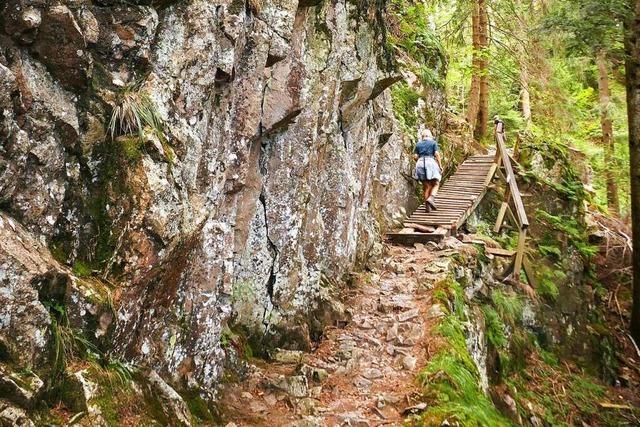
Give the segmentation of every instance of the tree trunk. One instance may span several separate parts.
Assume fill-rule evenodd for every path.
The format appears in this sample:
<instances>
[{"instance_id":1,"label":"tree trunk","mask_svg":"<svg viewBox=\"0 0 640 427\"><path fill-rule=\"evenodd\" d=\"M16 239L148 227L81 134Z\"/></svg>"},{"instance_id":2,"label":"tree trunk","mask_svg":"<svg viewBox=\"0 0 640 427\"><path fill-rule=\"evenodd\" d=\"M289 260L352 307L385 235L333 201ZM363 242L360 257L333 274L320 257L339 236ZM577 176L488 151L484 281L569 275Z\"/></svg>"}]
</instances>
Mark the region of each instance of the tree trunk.
<instances>
[{"instance_id":1,"label":"tree trunk","mask_svg":"<svg viewBox=\"0 0 640 427\"><path fill-rule=\"evenodd\" d=\"M640 346L640 0L633 1L635 13L631 13L625 24L626 78L629 137L631 198L632 210L633 244L633 304L631 322L631 334Z\"/></svg>"},{"instance_id":2,"label":"tree trunk","mask_svg":"<svg viewBox=\"0 0 640 427\"><path fill-rule=\"evenodd\" d=\"M475 125L475 138L478 140L482 139L487 133L487 126L489 119L489 89L488 62L487 51L489 44L488 21L488 13L486 0L478 0L479 18L479 40L481 52L480 59L478 63L479 67L479 84L480 88L479 99L479 106L476 124Z\"/></svg>"},{"instance_id":3,"label":"tree trunk","mask_svg":"<svg viewBox=\"0 0 640 427\"><path fill-rule=\"evenodd\" d=\"M473 129L475 129L479 107L480 87L480 81L479 77L480 73L480 45L479 24L480 20L479 15L479 6L477 1L473 1L472 20L472 44L473 48L472 57L472 73L467 114L467 121Z\"/></svg>"},{"instance_id":4,"label":"tree trunk","mask_svg":"<svg viewBox=\"0 0 640 427\"><path fill-rule=\"evenodd\" d=\"M613 127L609 112L610 97L609 80L607 66L607 59L604 51L599 51L597 55L599 101L601 113L602 144L604 148L605 176L607 192L607 202L610 214L619 215L619 202L617 186L615 178L614 151Z\"/></svg>"},{"instance_id":5,"label":"tree trunk","mask_svg":"<svg viewBox=\"0 0 640 427\"><path fill-rule=\"evenodd\" d=\"M520 82L521 86L520 99L522 115L524 119L525 123L525 129L529 129L532 121L531 102L529 88L529 77L527 67L527 65L524 60L524 56L520 65ZM524 55L524 51L521 53Z\"/></svg>"}]
</instances>

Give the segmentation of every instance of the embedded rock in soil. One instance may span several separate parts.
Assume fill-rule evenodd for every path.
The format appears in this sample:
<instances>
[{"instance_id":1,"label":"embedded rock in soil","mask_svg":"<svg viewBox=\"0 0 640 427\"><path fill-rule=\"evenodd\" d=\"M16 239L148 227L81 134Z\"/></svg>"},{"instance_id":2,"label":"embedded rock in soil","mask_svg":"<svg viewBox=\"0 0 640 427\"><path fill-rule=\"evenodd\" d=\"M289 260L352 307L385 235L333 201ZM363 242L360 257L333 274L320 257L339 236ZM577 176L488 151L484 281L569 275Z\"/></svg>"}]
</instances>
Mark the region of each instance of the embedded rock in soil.
<instances>
[{"instance_id":1,"label":"embedded rock in soil","mask_svg":"<svg viewBox=\"0 0 640 427\"><path fill-rule=\"evenodd\" d=\"M157 401L166 419L173 426L189 426L191 425L189 408L181 396L160 377L155 371L151 371L147 377L149 398Z\"/></svg>"},{"instance_id":2,"label":"embedded rock in soil","mask_svg":"<svg viewBox=\"0 0 640 427\"><path fill-rule=\"evenodd\" d=\"M43 390L44 382L38 376L33 373L24 371L20 372L10 372L9 368L0 363L0 394L7 397L14 403L24 408L31 408L35 405L40 394Z\"/></svg>"},{"instance_id":3,"label":"embedded rock in soil","mask_svg":"<svg viewBox=\"0 0 640 427\"><path fill-rule=\"evenodd\" d=\"M34 423L30 420L25 411L22 409L12 405L9 401L0 398L0 426L15 427L33 427Z\"/></svg>"},{"instance_id":4,"label":"embedded rock in soil","mask_svg":"<svg viewBox=\"0 0 640 427\"><path fill-rule=\"evenodd\" d=\"M290 396L298 398L306 397L308 394L308 386L307 377L303 375L287 376L281 375L274 381L273 386L288 393Z\"/></svg>"},{"instance_id":5,"label":"embedded rock in soil","mask_svg":"<svg viewBox=\"0 0 640 427\"><path fill-rule=\"evenodd\" d=\"M101 408L96 402L99 392L99 385L91 379L88 369L75 372L68 372L66 382L67 392L63 397L71 409L77 412L82 412L86 415L82 418L88 422L88 425L99 427L106 427L107 423L102 414Z\"/></svg>"}]
</instances>

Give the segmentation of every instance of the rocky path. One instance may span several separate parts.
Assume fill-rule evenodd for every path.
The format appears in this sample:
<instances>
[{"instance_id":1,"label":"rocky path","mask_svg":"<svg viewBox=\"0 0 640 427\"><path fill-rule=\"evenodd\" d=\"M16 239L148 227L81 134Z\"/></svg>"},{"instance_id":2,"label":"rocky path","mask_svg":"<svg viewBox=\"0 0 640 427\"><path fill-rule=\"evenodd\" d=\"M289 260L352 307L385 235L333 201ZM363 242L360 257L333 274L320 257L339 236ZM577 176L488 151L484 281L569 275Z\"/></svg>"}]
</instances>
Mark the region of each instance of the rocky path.
<instances>
[{"instance_id":1,"label":"rocky path","mask_svg":"<svg viewBox=\"0 0 640 427\"><path fill-rule=\"evenodd\" d=\"M416 377L433 351L430 331L442 313L438 304L432 304L431 294L434 282L444 274L439 260L446 252L434 252L418 244L416 248L389 246L386 257L374 271L360 281L356 293L348 303L353 319L343 328L327 328L325 338L311 354L288 351L277 351L273 356L274 362L253 365L247 379L239 383L227 385L222 398L225 421L230 426L267 425L327 426L358 425L367 426L400 425L405 417L420 401L420 388Z\"/></svg>"}]
</instances>

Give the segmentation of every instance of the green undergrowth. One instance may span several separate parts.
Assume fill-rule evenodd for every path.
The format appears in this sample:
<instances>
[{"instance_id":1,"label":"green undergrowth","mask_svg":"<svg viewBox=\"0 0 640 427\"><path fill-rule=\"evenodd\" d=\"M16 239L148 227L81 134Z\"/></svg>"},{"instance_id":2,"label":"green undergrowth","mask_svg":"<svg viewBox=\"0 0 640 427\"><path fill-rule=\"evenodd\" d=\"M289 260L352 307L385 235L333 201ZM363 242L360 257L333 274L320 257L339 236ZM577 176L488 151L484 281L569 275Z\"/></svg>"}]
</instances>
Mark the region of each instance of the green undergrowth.
<instances>
[{"instance_id":1,"label":"green undergrowth","mask_svg":"<svg viewBox=\"0 0 640 427\"><path fill-rule=\"evenodd\" d=\"M464 299L461 286L450 278L439 285L433 295L449 308L449 312L436 329L443 341L440 349L420 374L419 379L428 403L426 411L420 415L419 422L423 425L440 425L444 422L456 421L466 426L507 426L511 423L501 415L481 388L479 373L467 349L463 324L468 320L464 312Z\"/></svg>"},{"instance_id":2,"label":"green undergrowth","mask_svg":"<svg viewBox=\"0 0 640 427\"><path fill-rule=\"evenodd\" d=\"M636 410L603 409L599 403L609 403L613 397L605 386L596 378L575 369L569 369L569 365L563 363L552 353L539 349L528 356L528 367L505 379L505 383L510 393L515 399L518 411L524 419L530 419L532 411L545 425L560 426L585 425L609 425L614 426L633 425L633 421L640 413Z\"/></svg>"},{"instance_id":3,"label":"green undergrowth","mask_svg":"<svg viewBox=\"0 0 640 427\"><path fill-rule=\"evenodd\" d=\"M414 138L419 124L435 125L435 118L431 108L418 110L418 100L426 99L430 91L444 91L445 71L447 61L444 48L437 33L433 28L429 20L430 12L430 6L424 3L416 3L408 4L394 0L388 4L387 18L389 31L388 42L390 49L395 52L398 59L398 65L416 76L417 82L411 85L406 82L401 82L393 86L391 90L394 113L403 131Z\"/></svg>"},{"instance_id":4,"label":"green undergrowth","mask_svg":"<svg viewBox=\"0 0 640 427\"><path fill-rule=\"evenodd\" d=\"M535 216L536 220L543 222L552 230L561 234L561 236L567 240L566 244L573 246L586 262L599 251L598 247L588 243L588 237L585 226L579 223L577 219L573 216L556 216L542 210L537 210ZM557 255L562 254L562 242L557 237L550 233L546 233L540 240L543 246L540 250L545 252L545 255Z\"/></svg>"},{"instance_id":5,"label":"green undergrowth","mask_svg":"<svg viewBox=\"0 0 640 427\"><path fill-rule=\"evenodd\" d=\"M409 86L406 82L400 82L393 86L391 91L394 114L404 132L410 135L416 135L418 124L420 120L420 115L418 109L418 103L421 98L420 94Z\"/></svg>"}]
</instances>

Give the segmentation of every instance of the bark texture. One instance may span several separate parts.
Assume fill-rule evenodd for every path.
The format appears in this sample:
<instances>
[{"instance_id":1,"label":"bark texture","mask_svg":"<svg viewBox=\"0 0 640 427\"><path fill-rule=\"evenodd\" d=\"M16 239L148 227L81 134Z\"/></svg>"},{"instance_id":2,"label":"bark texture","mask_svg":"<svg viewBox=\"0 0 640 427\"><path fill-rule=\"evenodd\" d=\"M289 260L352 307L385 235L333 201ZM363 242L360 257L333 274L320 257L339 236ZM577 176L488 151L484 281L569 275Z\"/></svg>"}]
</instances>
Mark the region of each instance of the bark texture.
<instances>
[{"instance_id":1,"label":"bark texture","mask_svg":"<svg viewBox=\"0 0 640 427\"><path fill-rule=\"evenodd\" d=\"M474 134L476 139L480 140L486 135L489 118L489 86L488 63L489 31L489 20L487 2L486 0L478 0L479 10L479 37L480 47L482 54L479 61L480 83L479 81L480 89L478 114Z\"/></svg>"},{"instance_id":2,"label":"bark texture","mask_svg":"<svg viewBox=\"0 0 640 427\"><path fill-rule=\"evenodd\" d=\"M467 120L471 127L475 129L480 101L480 61L480 52L481 46L479 41L480 37L480 31L479 27L480 23L480 19L479 2L474 1L472 7L472 43L473 47L472 60L472 73L469 96L469 101L467 113Z\"/></svg>"},{"instance_id":3,"label":"bark texture","mask_svg":"<svg viewBox=\"0 0 640 427\"><path fill-rule=\"evenodd\" d=\"M473 129L475 138L480 139L486 135L487 129L489 109L489 90L487 49L489 45L488 24L488 14L486 0L478 0L473 2L472 19L472 40L473 46L472 69L472 77L469 96L469 105L467 113L467 120Z\"/></svg>"},{"instance_id":4,"label":"bark texture","mask_svg":"<svg viewBox=\"0 0 640 427\"><path fill-rule=\"evenodd\" d=\"M625 23L626 76L629 134L630 172L633 237L633 304L631 322L631 332L636 342L640 344L640 0L634 0L633 5L634 12Z\"/></svg>"},{"instance_id":5,"label":"bark texture","mask_svg":"<svg viewBox=\"0 0 640 427\"><path fill-rule=\"evenodd\" d=\"M614 215L619 215L619 201L617 185L615 177L615 163L613 131L613 124L609 113L610 97L609 78L608 74L607 59L605 52L601 51L597 55L598 79L598 86L602 136L602 145L604 149L605 171L605 176L607 192L607 202L610 213Z\"/></svg>"}]
</instances>

